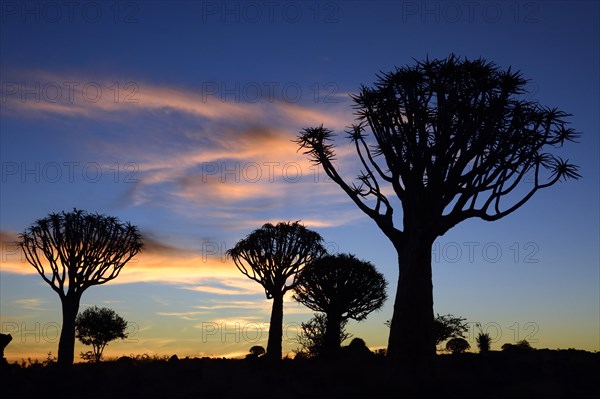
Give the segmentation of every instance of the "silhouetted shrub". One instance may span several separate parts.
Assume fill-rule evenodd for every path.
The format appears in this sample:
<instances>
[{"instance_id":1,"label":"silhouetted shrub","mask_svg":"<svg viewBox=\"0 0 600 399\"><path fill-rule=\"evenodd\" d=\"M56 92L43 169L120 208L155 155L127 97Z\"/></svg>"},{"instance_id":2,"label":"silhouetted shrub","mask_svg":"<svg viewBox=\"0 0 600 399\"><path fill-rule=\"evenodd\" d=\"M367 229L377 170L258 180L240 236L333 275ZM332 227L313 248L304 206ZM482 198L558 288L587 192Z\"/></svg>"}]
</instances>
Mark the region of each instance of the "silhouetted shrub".
<instances>
[{"instance_id":1,"label":"silhouetted shrub","mask_svg":"<svg viewBox=\"0 0 600 399\"><path fill-rule=\"evenodd\" d=\"M439 345L451 338L464 338L465 335L469 328L465 318L455 316L451 314L441 315L437 314L434 320L434 329L433 327L435 346ZM391 320L388 320L384 323L387 327L391 327Z\"/></svg>"},{"instance_id":2,"label":"silhouetted shrub","mask_svg":"<svg viewBox=\"0 0 600 399\"><path fill-rule=\"evenodd\" d=\"M528 341L524 340L520 340L522 341L518 341L516 344L506 343L501 346L502 351L511 352L528 352L534 350L531 346Z\"/></svg>"},{"instance_id":3,"label":"silhouetted shrub","mask_svg":"<svg viewBox=\"0 0 600 399\"><path fill-rule=\"evenodd\" d=\"M387 349L385 348L375 349L374 353L376 356L385 357L387 354Z\"/></svg>"},{"instance_id":4,"label":"silhouetted shrub","mask_svg":"<svg viewBox=\"0 0 600 399\"><path fill-rule=\"evenodd\" d=\"M249 351L250 353L246 355L246 359L255 359L265 354L265 348L261 346L256 345L251 347Z\"/></svg>"},{"instance_id":5,"label":"silhouetted shrub","mask_svg":"<svg viewBox=\"0 0 600 399\"><path fill-rule=\"evenodd\" d=\"M75 320L75 329L76 337L85 345L91 345L93 350L80 355L83 360L99 362L102 358L104 348L113 340L127 338L128 334L126 333L127 323L124 319L111 309L93 306L78 314Z\"/></svg>"},{"instance_id":6,"label":"silhouetted shrub","mask_svg":"<svg viewBox=\"0 0 600 399\"><path fill-rule=\"evenodd\" d=\"M79 355L81 359L87 362L94 362L96 358L95 354L91 351L86 351L88 352L80 352L80 355Z\"/></svg>"},{"instance_id":7,"label":"silhouetted shrub","mask_svg":"<svg viewBox=\"0 0 600 399\"><path fill-rule=\"evenodd\" d=\"M437 314L437 315L434 321L434 334L435 344L438 345L450 338L464 338L464 334L469 330L465 318L452 316L452 314L442 315Z\"/></svg>"},{"instance_id":8,"label":"silhouetted shrub","mask_svg":"<svg viewBox=\"0 0 600 399\"><path fill-rule=\"evenodd\" d=\"M11 334L0 334L0 365L6 365L7 363L6 359L4 357L4 350L8 344L12 341L12 337Z\"/></svg>"},{"instance_id":9,"label":"silhouetted shrub","mask_svg":"<svg viewBox=\"0 0 600 399\"><path fill-rule=\"evenodd\" d=\"M307 323L301 323L301 331L296 341L302 346L294 352L297 354L301 352L307 358L313 358L323 355L324 345L327 327L327 315L323 314L315 313L313 318L311 318ZM348 320L342 320L340 327L340 335L339 339L341 343L352 336L348 333L344 330Z\"/></svg>"},{"instance_id":10,"label":"silhouetted shrub","mask_svg":"<svg viewBox=\"0 0 600 399\"><path fill-rule=\"evenodd\" d=\"M491 342L491 336L487 333L480 332L477 337L476 340L478 348L480 353L484 353L489 351L490 350Z\"/></svg>"},{"instance_id":11,"label":"silhouetted shrub","mask_svg":"<svg viewBox=\"0 0 600 399\"><path fill-rule=\"evenodd\" d=\"M309 359L309 357L306 352L305 352L301 350L294 350L295 355L293 359L293 360L298 361L305 361Z\"/></svg>"},{"instance_id":12,"label":"silhouetted shrub","mask_svg":"<svg viewBox=\"0 0 600 399\"><path fill-rule=\"evenodd\" d=\"M462 353L469 349L470 345L465 339L461 338L451 338L446 344L446 350L451 351L453 354Z\"/></svg>"},{"instance_id":13,"label":"silhouetted shrub","mask_svg":"<svg viewBox=\"0 0 600 399\"><path fill-rule=\"evenodd\" d=\"M353 338L349 345L342 348L344 356L348 357L361 359L370 357L374 355L372 351L368 348L364 340L360 338Z\"/></svg>"},{"instance_id":14,"label":"silhouetted shrub","mask_svg":"<svg viewBox=\"0 0 600 399\"><path fill-rule=\"evenodd\" d=\"M522 340L517 342L516 346L523 350L533 350L533 349L527 340Z\"/></svg>"}]
</instances>

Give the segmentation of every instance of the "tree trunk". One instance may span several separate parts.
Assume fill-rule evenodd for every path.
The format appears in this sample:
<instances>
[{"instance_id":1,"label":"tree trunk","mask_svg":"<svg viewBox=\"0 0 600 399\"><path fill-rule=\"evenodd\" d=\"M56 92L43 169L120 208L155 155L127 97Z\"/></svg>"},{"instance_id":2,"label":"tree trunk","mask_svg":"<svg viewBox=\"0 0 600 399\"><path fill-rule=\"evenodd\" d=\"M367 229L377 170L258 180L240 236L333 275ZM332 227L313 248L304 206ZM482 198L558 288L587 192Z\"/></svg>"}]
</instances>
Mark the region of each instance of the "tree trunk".
<instances>
[{"instance_id":1,"label":"tree trunk","mask_svg":"<svg viewBox=\"0 0 600 399\"><path fill-rule=\"evenodd\" d=\"M75 320L78 312L80 301L80 297L77 295L68 295L61 298L62 304L62 310L63 320L58 350L58 364L62 366L72 366L74 359L75 333Z\"/></svg>"},{"instance_id":2,"label":"tree trunk","mask_svg":"<svg viewBox=\"0 0 600 399\"><path fill-rule=\"evenodd\" d=\"M433 291L431 261L431 253L433 241L414 234L405 236L405 240L397 246L399 265L399 278L390 330L387 355L393 370L406 377L408 381L415 381L426 384L431 378L435 350L434 335Z\"/></svg>"},{"instance_id":3,"label":"tree trunk","mask_svg":"<svg viewBox=\"0 0 600 399\"><path fill-rule=\"evenodd\" d=\"M334 356L337 354L340 348L341 322L341 318L337 315L331 314L327 314L327 320L325 333L324 340L323 351L323 355L327 357Z\"/></svg>"},{"instance_id":4,"label":"tree trunk","mask_svg":"<svg viewBox=\"0 0 600 399\"><path fill-rule=\"evenodd\" d=\"M273 360L281 360L282 356L282 340L283 308L283 294L273 295L273 301L272 310L269 328L268 344L267 345L266 357Z\"/></svg>"}]
</instances>

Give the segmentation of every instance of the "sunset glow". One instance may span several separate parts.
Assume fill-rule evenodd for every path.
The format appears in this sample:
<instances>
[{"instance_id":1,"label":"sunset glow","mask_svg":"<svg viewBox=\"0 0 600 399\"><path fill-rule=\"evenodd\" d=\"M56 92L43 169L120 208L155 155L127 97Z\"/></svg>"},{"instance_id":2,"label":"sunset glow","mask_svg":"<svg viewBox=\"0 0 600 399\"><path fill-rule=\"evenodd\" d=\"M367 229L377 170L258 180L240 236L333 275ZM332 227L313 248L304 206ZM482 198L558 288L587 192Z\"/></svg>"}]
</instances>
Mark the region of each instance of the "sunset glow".
<instances>
[{"instance_id":1,"label":"sunset glow","mask_svg":"<svg viewBox=\"0 0 600 399\"><path fill-rule=\"evenodd\" d=\"M497 18L457 2L461 17L444 12L440 2L427 13L415 2L292 2L302 13L287 16L279 7L270 15L266 3L256 2L261 19L238 4L225 14L204 1L160 2L95 2L104 12L97 22L76 12L71 23L65 8L58 22L2 6L0 34L0 182L0 332L14 336L4 353L9 362L56 355L61 323L60 299L26 261L16 244L23 230L50 213L78 209L114 216L138 226L146 244L115 280L84 292L80 311L90 306L109 307L129 322L129 338L109 343L104 355L109 358L133 354L227 357L244 357L253 344L266 347L272 303L261 286L243 275L225 252L266 222L297 221L322 235L329 253L351 253L374 264L388 281L388 301L362 322L349 321L347 330L373 348L386 348L398 277L398 256L389 240L294 142L302 128L324 125L336 133L336 166L344 178L356 178L362 166L345 132L356 119L351 95L374 82L379 74L427 57L463 56L488 58L503 68L519 69L530 82L529 98L572 113L571 126L582 133L581 143L564 148L568 159L581 166L582 180L564 182L536 195L519 211L493 224L469 219L435 241L433 257L434 313L466 317L472 328L468 337L474 349L475 322L493 334L492 349L497 350L505 343L526 339L536 348L572 348L600 351L599 92L599 5L595 2L536 2L535 13L520 2L494 2L502 12ZM289 291L284 300L283 353L293 356L301 323L310 320L314 312L293 300ZM401 227L402 208L396 203L394 216ZM76 341L75 358L88 348ZM137 5L114 13L126 3Z\"/></svg>"}]
</instances>

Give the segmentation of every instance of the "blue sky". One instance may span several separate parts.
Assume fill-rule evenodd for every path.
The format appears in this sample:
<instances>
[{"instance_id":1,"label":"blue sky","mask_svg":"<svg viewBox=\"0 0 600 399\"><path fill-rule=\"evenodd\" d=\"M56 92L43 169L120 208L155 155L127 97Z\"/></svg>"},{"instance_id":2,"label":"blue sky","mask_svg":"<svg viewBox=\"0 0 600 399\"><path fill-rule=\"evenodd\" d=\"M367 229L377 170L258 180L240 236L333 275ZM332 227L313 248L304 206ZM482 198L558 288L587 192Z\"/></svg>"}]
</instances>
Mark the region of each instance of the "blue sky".
<instances>
[{"instance_id":1,"label":"blue sky","mask_svg":"<svg viewBox=\"0 0 600 399\"><path fill-rule=\"evenodd\" d=\"M560 153L580 166L583 179L559 184L541 192L514 214L493 224L471 219L435 241L433 260L435 313L452 313L482 324L495 338L492 348L527 337L534 347L600 349L599 200L599 5L594 1L496 2L340 2L122 2L46 3L5 1L1 4L0 71L0 153L1 159L0 226L3 241L0 268L0 314L3 331L16 337L5 352L10 361L29 356L43 358L48 351L56 352L60 310L59 299L10 244L29 224L51 212L78 208L117 216L140 227L147 239L147 248L113 283L87 290L81 306L109 306L131 322L130 339L108 345L107 355L141 353L192 356L238 356L255 344L266 345L270 305L260 286L243 277L223 252L266 221L299 220L323 235L331 251L349 252L376 265L389 282L389 299L384 308L361 323L349 322L349 332L364 339L370 347L386 347L388 330L383 322L391 317L398 267L394 249L384 236L318 168L313 167L292 142L301 128L323 124L340 134L354 120L349 94L375 81L378 72L413 63L415 59L446 57L451 53L472 58L480 57L521 70L530 81L528 97L571 113L572 127L583 133L580 144L566 146ZM284 351L292 351L298 324L309 319L312 312L287 298L284 311ZM358 173L355 154L340 135L338 168L348 177ZM85 348L77 343L76 354Z\"/></svg>"}]
</instances>

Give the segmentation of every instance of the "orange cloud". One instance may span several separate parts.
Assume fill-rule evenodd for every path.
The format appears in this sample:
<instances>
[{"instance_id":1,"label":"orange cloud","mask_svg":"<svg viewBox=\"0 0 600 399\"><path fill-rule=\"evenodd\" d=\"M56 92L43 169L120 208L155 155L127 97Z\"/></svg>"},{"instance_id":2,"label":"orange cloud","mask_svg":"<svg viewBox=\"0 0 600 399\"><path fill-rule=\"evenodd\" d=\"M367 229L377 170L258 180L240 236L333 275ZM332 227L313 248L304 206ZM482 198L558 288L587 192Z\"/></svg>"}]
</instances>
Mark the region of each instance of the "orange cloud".
<instances>
[{"instance_id":1,"label":"orange cloud","mask_svg":"<svg viewBox=\"0 0 600 399\"><path fill-rule=\"evenodd\" d=\"M69 115L79 115L97 118L116 117L115 113L148 111L171 110L210 120L241 120L247 123L261 125L266 119L280 124L284 121L302 125L323 123L337 129L343 128L347 123L346 113L342 113L336 108L334 113L331 106L327 113L302 105L280 101L266 103L256 102L238 102L224 101L216 96L179 87L161 86L134 79L94 78L87 76L66 75L44 71L20 71L13 75L19 78L19 84L13 83L15 88L7 88L4 101L7 110L21 113L30 117L43 117L45 113ZM26 79L27 96L23 98L21 83ZM42 112L39 114L31 114L30 110ZM126 82L116 87L115 82ZM36 97L32 92L40 91ZM10 84L10 78L4 84Z\"/></svg>"},{"instance_id":2,"label":"orange cloud","mask_svg":"<svg viewBox=\"0 0 600 399\"><path fill-rule=\"evenodd\" d=\"M0 272L19 274L37 274L37 272L26 260L22 251L17 244L19 240L18 233L12 231L2 230L0 233Z\"/></svg>"},{"instance_id":3,"label":"orange cloud","mask_svg":"<svg viewBox=\"0 0 600 399\"><path fill-rule=\"evenodd\" d=\"M257 294L256 290L244 290L227 288L223 288L206 285L199 285L201 286L188 287L184 288L186 289L198 292L213 294L222 295L240 295Z\"/></svg>"},{"instance_id":4,"label":"orange cloud","mask_svg":"<svg viewBox=\"0 0 600 399\"><path fill-rule=\"evenodd\" d=\"M11 111L21 111L21 115L31 118L47 114L78 116L132 125L132 135L135 136L136 122L150 111L153 117L168 119L171 112L178 112L199 119L201 127L186 128L180 127L167 133L177 135L189 146L164 146L165 139L146 140L139 146L120 146L113 143L98 142L94 147L96 157L105 152L108 158L123 157L140 160L135 163L137 183L131 186L126 199L136 206L147 204L161 206L168 203L171 210L189 213L200 205L210 207L209 218L222 209L228 208L228 214L220 214L225 219L245 219L249 210L280 209L292 199L299 204L310 196L311 207L295 207L310 211L319 207L315 201L330 204L346 197L334 184L321 184L326 178L324 172L318 170L299 149L293 141L302 127L322 124L335 130L343 130L354 118L350 108L343 102L318 106L277 100L267 103L226 102L214 96L181 87L155 85L131 79L93 79L83 76L62 75L45 71L21 71L20 75L29 82L75 82L79 91L88 82L95 91L101 90L102 95L90 101L91 94L62 96L60 101L52 102L21 101L18 95L9 96L6 102ZM327 227L347 223L346 218L321 218L319 212L309 217L314 226ZM354 152L353 146L340 146L336 161L345 166L347 156ZM115 98L115 81L132 82L127 88L125 97ZM198 210L204 218L208 212ZM311 183L310 187L301 183Z\"/></svg>"}]
</instances>

